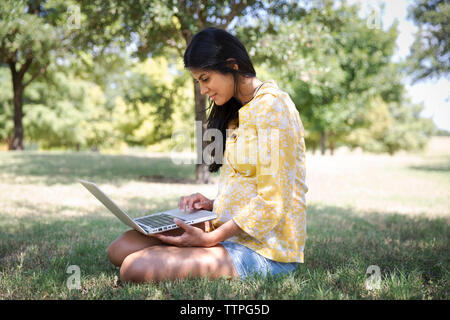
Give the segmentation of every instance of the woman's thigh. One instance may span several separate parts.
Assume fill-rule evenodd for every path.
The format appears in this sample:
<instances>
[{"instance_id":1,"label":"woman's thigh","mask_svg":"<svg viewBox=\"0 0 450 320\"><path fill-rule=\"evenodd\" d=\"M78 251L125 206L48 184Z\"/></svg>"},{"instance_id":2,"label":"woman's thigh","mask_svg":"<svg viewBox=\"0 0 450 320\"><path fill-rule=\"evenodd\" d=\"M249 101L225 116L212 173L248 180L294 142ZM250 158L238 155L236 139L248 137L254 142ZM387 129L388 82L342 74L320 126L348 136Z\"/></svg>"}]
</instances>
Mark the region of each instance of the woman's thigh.
<instances>
[{"instance_id":1,"label":"woman's thigh","mask_svg":"<svg viewBox=\"0 0 450 320\"><path fill-rule=\"evenodd\" d=\"M121 265L123 261L129 254L154 245L162 245L161 241L155 238L148 236L142 234L135 230L129 230L122 234L117 239L112 242L108 248L108 256L110 260L114 265L119 266Z\"/></svg>"},{"instance_id":2,"label":"woman's thigh","mask_svg":"<svg viewBox=\"0 0 450 320\"><path fill-rule=\"evenodd\" d=\"M142 234L135 230L129 230L121 235L114 241L111 244L108 248L108 256L110 260L113 264L120 267L124 259L129 255L135 252L151 246L158 245L164 246L165 244L163 242L156 238ZM180 235L185 231L177 227L177 229L167 231L162 234L164 234L173 236ZM200 228L205 230L206 226L204 223L193 225Z\"/></svg>"},{"instance_id":3,"label":"woman's thigh","mask_svg":"<svg viewBox=\"0 0 450 320\"><path fill-rule=\"evenodd\" d=\"M221 245L206 248L200 247L182 247L159 245L155 245L138 251L127 256L123 262L120 271L121 280L127 282L142 282L155 281L202 277L215 278L221 277L236 278L238 274L235 269L233 262L226 249Z\"/></svg>"}]
</instances>

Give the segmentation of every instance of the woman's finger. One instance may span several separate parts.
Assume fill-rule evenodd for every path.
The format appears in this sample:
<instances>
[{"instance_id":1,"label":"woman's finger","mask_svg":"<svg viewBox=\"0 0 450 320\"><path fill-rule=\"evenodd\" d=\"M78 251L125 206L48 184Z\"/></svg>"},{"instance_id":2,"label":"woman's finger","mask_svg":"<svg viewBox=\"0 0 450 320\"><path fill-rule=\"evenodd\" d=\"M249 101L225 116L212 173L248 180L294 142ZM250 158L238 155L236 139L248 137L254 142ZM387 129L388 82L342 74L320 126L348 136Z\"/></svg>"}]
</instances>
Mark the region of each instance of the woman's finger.
<instances>
[{"instance_id":1,"label":"woman's finger","mask_svg":"<svg viewBox=\"0 0 450 320\"><path fill-rule=\"evenodd\" d=\"M192 198L191 196L187 202L188 207L189 211L190 212L193 208L194 201L195 202L199 201L198 200L196 196L193 196Z\"/></svg>"},{"instance_id":2,"label":"woman's finger","mask_svg":"<svg viewBox=\"0 0 450 320\"><path fill-rule=\"evenodd\" d=\"M198 202L194 204L194 207L197 209L205 208L205 207L208 203L208 201L200 201L202 202Z\"/></svg>"},{"instance_id":3,"label":"woman's finger","mask_svg":"<svg viewBox=\"0 0 450 320\"><path fill-rule=\"evenodd\" d=\"M186 196L188 197L183 197L183 202L182 200L181 208L179 209L183 210L184 213L186 211L186 207L188 204L190 197L191 196Z\"/></svg>"},{"instance_id":4,"label":"woman's finger","mask_svg":"<svg viewBox=\"0 0 450 320\"><path fill-rule=\"evenodd\" d=\"M183 205L184 199L184 197L181 197L179 201L178 206L180 210L184 209Z\"/></svg>"},{"instance_id":5,"label":"woman's finger","mask_svg":"<svg viewBox=\"0 0 450 320\"><path fill-rule=\"evenodd\" d=\"M179 225L178 226L186 231L187 231L191 228L193 228L193 227L185 223L183 223L185 222L179 219L175 218L174 219L175 224Z\"/></svg>"}]
</instances>

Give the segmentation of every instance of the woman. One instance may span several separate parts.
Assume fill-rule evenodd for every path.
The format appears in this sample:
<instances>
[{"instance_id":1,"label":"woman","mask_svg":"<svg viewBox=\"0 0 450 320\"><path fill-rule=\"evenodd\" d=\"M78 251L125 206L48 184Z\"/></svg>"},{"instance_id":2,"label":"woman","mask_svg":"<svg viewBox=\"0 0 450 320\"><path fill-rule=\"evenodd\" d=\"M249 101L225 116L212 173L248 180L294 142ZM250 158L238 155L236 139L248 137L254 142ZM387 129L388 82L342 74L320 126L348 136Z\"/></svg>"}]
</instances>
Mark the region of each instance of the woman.
<instances>
[{"instance_id":1,"label":"woman","mask_svg":"<svg viewBox=\"0 0 450 320\"><path fill-rule=\"evenodd\" d=\"M209 96L212 108L208 120L208 127L221 130L223 142L223 161L217 161L209 166L211 173L220 170L219 191L215 200L211 200L198 193L180 198L179 207L184 210L206 209L215 211L218 215L209 228L205 225L190 226L175 218L178 229L147 237L133 230L124 233L108 247L109 259L119 267L122 281L141 282L192 277L211 277L246 278L250 273L274 274L294 271L299 263L303 263L303 251L306 237L305 168L305 155L304 132L299 114L289 96L278 88L274 81L263 82L258 79L246 49L238 39L225 31L211 27L195 34L184 55L185 66L200 85L201 93ZM213 150L210 156L221 159L222 154L215 155Z\"/></svg>"}]
</instances>

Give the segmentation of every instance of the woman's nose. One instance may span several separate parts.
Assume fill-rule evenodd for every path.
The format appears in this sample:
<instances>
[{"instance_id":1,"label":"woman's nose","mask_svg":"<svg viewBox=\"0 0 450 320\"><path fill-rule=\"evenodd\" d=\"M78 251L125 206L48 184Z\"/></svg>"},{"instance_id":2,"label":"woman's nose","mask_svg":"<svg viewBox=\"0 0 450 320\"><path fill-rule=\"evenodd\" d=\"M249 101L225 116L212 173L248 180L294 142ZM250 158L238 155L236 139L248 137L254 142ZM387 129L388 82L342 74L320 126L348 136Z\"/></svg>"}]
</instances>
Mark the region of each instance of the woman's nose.
<instances>
[{"instance_id":1,"label":"woman's nose","mask_svg":"<svg viewBox=\"0 0 450 320\"><path fill-rule=\"evenodd\" d=\"M208 91L209 90L205 87L201 85L200 84L201 94L202 95L203 95L207 93Z\"/></svg>"}]
</instances>

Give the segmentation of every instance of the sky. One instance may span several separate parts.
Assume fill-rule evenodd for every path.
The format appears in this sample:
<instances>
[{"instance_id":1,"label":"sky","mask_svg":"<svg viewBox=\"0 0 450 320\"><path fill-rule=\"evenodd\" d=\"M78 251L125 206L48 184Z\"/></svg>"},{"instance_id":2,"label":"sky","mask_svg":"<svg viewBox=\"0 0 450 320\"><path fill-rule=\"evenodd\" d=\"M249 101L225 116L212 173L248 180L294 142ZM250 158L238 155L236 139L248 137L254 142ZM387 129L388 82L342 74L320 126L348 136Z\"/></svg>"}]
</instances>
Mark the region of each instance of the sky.
<instances>
[{"instance_id":1,"label":"sky","mask_svg":"<svg viewBox=\"0 0 450 320\"><path fill-rule=\"evenodd\" d=\"M450 131L450 80L443 78L439 79L422 81L411 86L410 79L405 79L404 83L409 96L413 102L424 104L424 109L422 113L422 117L432 118L438 128ZM414 35L417 29L413 22L407 18L407 8L415 1L411 0L353 0L347 2L354 3L360 3L361 7L361 14L365 16L370 12L371 8L379 8L382 3L384 6L384 10L380 12L380 19L383 29L387 29L397 19L399 24L398 27L397 50L393 58L396 62L405 57L409 54L409 49L414 40Z\"/></svg>"}]
</instances>

